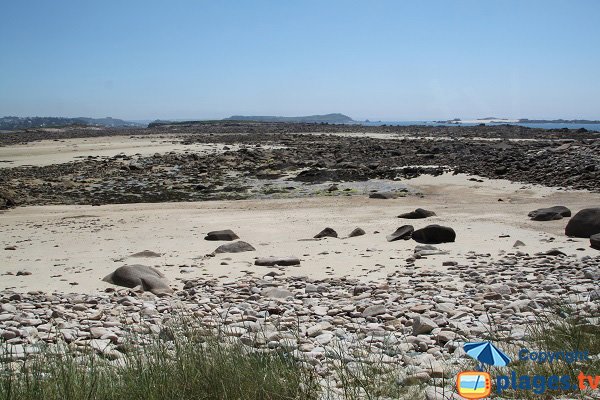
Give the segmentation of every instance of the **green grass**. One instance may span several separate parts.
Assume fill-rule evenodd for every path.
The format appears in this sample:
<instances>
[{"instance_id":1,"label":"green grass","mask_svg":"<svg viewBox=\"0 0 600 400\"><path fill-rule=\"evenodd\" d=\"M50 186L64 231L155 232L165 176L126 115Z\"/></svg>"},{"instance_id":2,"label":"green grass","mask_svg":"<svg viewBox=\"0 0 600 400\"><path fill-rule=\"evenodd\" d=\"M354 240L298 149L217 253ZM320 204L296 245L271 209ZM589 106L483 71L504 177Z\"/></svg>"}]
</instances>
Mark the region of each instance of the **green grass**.
<instances>
[{"instance_id":1,"label":"green grass","mask_svg":"<svg viewBox=\"0 0 600 400\"><path fill-rule=\"evenodd\" d=\"M319 392L314 374L282 354L250 353L241 345L225 344L214 339L201 340L197 337L187 337L171 341L155 340L138 351L132 350L121 359L111 362L92 353L82 354L65 347L62 353L44 351L40 357L32 357L15 371L3 371L0 380L0 399L63 399L67 400L92 399L253 399L315 399Z\"/></svg>"}]
</instances>

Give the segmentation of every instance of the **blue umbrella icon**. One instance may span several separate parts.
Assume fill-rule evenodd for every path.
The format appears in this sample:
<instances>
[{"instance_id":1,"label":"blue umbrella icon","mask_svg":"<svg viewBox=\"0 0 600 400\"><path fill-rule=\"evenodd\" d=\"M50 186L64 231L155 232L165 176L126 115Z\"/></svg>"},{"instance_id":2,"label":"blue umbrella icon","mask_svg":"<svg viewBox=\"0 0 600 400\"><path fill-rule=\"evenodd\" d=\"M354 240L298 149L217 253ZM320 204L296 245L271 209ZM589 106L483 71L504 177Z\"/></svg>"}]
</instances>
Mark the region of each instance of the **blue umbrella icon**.
<instances>
[{"instance_id":1,"label":"blue umbrella icon","mask_svg":"<svg viewBox=\"0 0 600 400\"><path fill-rule=\"evenodd\" d=\"M474 343L465 343L464 348L467 355L480 362L486 364L493 366L507 366L511 361L511 359L499 349L490 342L478 342Z\"/></svg>"}]
</instances>

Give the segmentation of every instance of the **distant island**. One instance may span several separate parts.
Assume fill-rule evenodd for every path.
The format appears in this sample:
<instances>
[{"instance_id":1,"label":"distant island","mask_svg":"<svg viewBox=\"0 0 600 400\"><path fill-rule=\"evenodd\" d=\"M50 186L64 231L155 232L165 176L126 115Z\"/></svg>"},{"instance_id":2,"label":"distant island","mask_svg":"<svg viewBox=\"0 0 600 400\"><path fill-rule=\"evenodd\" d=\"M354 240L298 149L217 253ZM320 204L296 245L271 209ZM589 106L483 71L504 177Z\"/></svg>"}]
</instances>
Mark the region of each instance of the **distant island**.
<instances>
[{"instance_id":1,"label":"distant island","mask_svg":"<svg viewBox=\"0 0 600 400\"><path fill-rule=\"evenodd\" d=\"M342 124L355 122L352 118L340 113L330 113L332 114L291 117L275 116L249 116L235 115L223 120L240 121L274 122L301 123L321 123Z\"/></svg>"},{"instance_id":2,"label":"distant island","mask_svg":"<svg viewBox=\"0 0 600 400\"><path fill-rule=\"evenodd\" d=\"M75 118L57 117L22 117L8 116L6 117L0 117L0 130L13 130L20 129L43 128L74 126L90 126L113 127L141 127L145 125L137 123L109 117L95 119L97 118L79 117Z\"/></svg>"},{"instance_id":3,"label":"distant island","mask_svg":"<svg viewBox=\"0 0 600 400\"><path fill-rule=\"evenodd\" d=\"M472 123L526 123L544 124L542 123L555 124L600 124L600 120L593 120L577 119L573 120L557 119L552 120L538 119L512 119L493 117L488 117L484 118L472 119L466 120L462 120L458 118L442 121L433 121L439 123L451 124Z\"/></svg>"}]
</instances>

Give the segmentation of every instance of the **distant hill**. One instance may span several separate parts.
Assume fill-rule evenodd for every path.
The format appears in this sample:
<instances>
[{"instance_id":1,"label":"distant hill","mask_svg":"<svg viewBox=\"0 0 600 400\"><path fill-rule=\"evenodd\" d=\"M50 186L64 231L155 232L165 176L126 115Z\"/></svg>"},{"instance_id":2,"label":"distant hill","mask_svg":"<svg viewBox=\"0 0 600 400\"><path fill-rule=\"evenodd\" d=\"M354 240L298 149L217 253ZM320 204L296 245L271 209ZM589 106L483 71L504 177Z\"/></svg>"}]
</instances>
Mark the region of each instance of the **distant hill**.
<instances>
[{"instance_id":1,"label":"distant hill","mask_svg":"<svg viewBox=\"0 0 600 400\"><path fill-rule=\"evenodd\" d=\"M89 126L116 127L140 127L144 125L137 123L109 117L96 119L94 118L80 117L76 118L54 117L18 117L9 116L5 117L0 117L0 130L9 130L22 129L39 128L58 127L78 125Z\"/></svg>"},{"instance_id":2,"label":"distant hill","mask_svg":"<svg viewBox=\"0 0 600 400\"><path fill-rule=\"evenodd\" d=\"M333 113L331 114L294 117L270 116L246 116L236 115L223 119L226 120L247 121L270 122L304 123L326 123L339 124L355 122L352 118L340 113Z\"/></svg>"}]
</instances>

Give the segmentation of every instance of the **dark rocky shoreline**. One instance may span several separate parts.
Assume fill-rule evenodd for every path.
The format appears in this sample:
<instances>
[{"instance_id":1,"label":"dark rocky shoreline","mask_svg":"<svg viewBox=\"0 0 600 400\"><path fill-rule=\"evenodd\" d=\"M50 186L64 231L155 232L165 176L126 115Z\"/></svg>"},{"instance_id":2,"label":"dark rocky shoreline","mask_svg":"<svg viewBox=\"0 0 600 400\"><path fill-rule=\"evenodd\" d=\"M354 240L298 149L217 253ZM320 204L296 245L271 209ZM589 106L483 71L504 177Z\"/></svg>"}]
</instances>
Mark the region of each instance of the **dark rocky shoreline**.
<instances>
[{"instance_id":1,"label":"dark rocky shoreline","mask_svg":"<svg viewBox=\"0 0 600 400\"><path fill-rule=\"evenodd\" d=\"M5 145L48 139L134 135L160 135L188 144L194 143L236 145L235 149L203 155L191 152L158 154L151 156L116 156L107 158L93 157L65 164L0 169L0 188L19 205L62 204L98 204L256 198L262 192L271 190L297 196L299 183L312 184L328 182L357 182L378 179L399 181L425 174L438 175L444 172L465 173L491 178L502 178L517 182L573 189L585 189L596 192L600 191L600 134L580 131L533 129L515 126L437 127L414 126L402 127L369 127L350 125L221 122L166 126L149 129L73 129L50 133L39 130L0 135L0 144ZM325 133L366 133L359 137L324 134ZM267 185L258 191L254 189L258 180ZM269 188L269 181L276 181L281 185ZM372 137L374 133L387 133L382 138Z\"/></svg>"}]
</instances>

